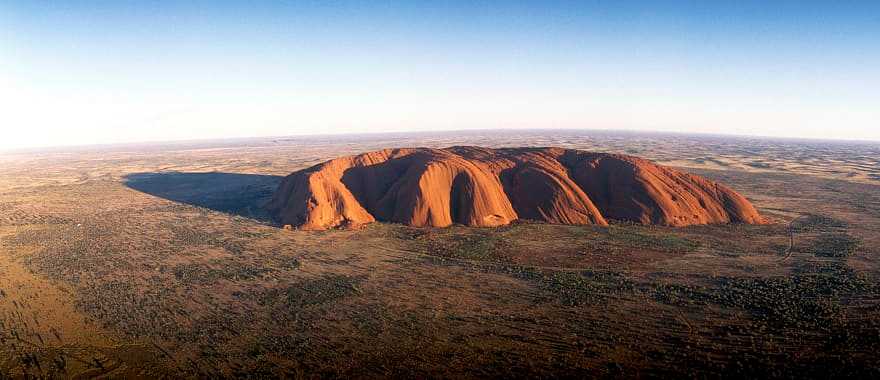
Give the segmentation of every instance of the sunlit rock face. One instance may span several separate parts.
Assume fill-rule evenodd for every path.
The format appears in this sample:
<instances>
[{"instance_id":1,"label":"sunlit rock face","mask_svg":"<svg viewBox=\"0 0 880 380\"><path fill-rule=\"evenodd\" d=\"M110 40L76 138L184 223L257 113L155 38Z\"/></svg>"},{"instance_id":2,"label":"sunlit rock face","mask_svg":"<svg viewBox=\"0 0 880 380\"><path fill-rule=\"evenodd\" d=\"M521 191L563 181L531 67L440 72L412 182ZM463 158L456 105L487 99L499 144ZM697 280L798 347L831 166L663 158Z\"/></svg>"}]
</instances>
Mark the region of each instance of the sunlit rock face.
<instances>
[{"instance_id":1,"label":"sunlit rock face","mask_svg":"<svg viewBox=\"0 0 880 380\"><path fill-rule=\"evenodd\" d=\"M414 226L445 227L454 224L482 227L502 226L520 218L562 224L584 224L607 225L609 219L670 226L718 223L763 223L763 219L747 199L724 185L632 156L555 148L513 148L451 147L442 149L420 148L389 149L331 160L291 174L284 179L267 207L280 222L302 229L352 228L376 221L396 222Z\"/></svg>"}]
</instances>

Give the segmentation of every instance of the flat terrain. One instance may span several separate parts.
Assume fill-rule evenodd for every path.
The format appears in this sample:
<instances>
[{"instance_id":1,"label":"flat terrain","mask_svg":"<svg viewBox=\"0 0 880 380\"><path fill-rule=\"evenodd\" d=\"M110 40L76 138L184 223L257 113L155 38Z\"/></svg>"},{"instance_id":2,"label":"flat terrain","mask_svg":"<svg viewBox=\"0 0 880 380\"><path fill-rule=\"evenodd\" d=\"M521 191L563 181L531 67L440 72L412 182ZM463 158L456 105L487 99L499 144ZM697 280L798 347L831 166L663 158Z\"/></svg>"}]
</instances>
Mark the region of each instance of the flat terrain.
<instances>
[{"instance_id":1,"label":"flat terrain","mask_svg":"<svg viewBox=\"0 0 880 380\"><path fill-rule=\"evenodd\" d=\"M880 154L880 145L609 132L520 131L288 138L17 152L0 155L0 377L252 377L427 377L573 377L876 377L880 376ZM723 225L671 228L612 223L610 227L574 226L522 223L492 229L472 228L424 229L377 223L356 231L287 231L272 223L261 207L285 174L334 157L390 147L452 145L517 146L557 146L638 155L728 184L747 197L774 223L759 226Z\"/></svg>"}]
</instances>

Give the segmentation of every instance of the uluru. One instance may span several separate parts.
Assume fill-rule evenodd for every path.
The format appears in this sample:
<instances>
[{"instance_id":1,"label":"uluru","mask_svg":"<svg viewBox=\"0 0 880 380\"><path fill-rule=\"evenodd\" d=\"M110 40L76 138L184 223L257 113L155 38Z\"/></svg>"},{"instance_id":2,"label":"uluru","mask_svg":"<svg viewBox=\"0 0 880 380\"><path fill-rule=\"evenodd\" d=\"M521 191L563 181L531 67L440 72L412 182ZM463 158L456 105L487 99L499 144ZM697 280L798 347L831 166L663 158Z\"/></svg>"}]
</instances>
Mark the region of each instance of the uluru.
<instances>
[{"instance_id":1,"label":"uluru","mask_svg":"<svg viewBox=\"0 0 880 380\"><path fill-rule=\"evenodd\" d=\"M765 221L746 198L725 185L633 156L557 148L506 148L494 149L470 146L457 146L442 149L424 148L389 149L334 159L291 174L284 179L266 207L280 223L308 230L355 227L377 221L393 222L422 227L445 227L454 224L481 227L501 226L522 219L559 224L582 224L607 225L609 220L669 226L727 223L761 224Z\"/></svg>"}]
</instances>

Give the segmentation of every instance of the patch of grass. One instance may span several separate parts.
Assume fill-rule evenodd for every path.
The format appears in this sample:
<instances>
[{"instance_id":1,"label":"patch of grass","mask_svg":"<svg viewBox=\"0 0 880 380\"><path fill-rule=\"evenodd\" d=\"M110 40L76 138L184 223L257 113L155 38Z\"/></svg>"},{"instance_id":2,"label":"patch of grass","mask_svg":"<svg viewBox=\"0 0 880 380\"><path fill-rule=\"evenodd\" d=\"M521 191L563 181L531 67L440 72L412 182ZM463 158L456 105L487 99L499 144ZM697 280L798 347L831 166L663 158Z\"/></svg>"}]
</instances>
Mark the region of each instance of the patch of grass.
<instances>
[{"instance_id":1,"label":"patch of grass","mask_svg":"<svg viewBox=\"0 0 880 380\"><path fill-rule=\"evenodd\" d=\"M198 263L177 264L172 270L176 279L186 284L209 284L214 283L220 280L239 281L240 280L244 281L259 278L265 274L273 270L264 266L258 266L232 261L218 261L209 265Z\"/></svg>"},{"instance_id":2,"label":"patch of grass","mask_svg":"<svg viewBox=\"0 0 880 380\"><path fill-rule=\"evenodd\" d=\"M177 225L173 223L163 222L160 226L168 229L172 234L172 238L179 244L189 246L207 245L213 247L223 249L228 252L235 255L240 255L245 252L246 248L240 239L233 239L221 233L202 230L184 226Z\"/></svg>"},{"instance_id":3,"label":"patch of grass","mask_svg":"<svg viewBox=\"0 0 880 380\"><path fill-rule=\"evenodd\" d=\"M855 253L860 245L861 241L857 238L845 233L824 233L817 236L809 250L817 256L828 257L848 257Z\"/></svg>"},{"instance_id":4,"label":"patch of grass","mask_svg":"<svg viewBox=\"0 0 880 380\"><path fill-rule=\"evenodd\" d=\"M602 272L585 271L581 272L554 272L542 275L539 280L540 287L556 296L563 305L572 306L599 302L611 295L618 295L622 291L630 291L634 290L634 284L623 277L620 273L612 272Z\"/></svg>"},{"instance_id":5,"label":"patch of grass","mask_svg":"<svg viewBox=\"0 0 880 380\"><path fill-rule=\"evenodd\" d=\"M409 243L414 250L435 256L452 259L497 262L505 262L504 253L509 244L505 238L497 234L495 230L482 228L454 227L443 229L420 229L408 227L401 227L392 232L394 236Z\"/></svg>"},{"instance_id":6,"label":"patch of grass","mask_svg":"<svg viewBox=\"0 0 880 380\"><path fill-rule=\"evenodd\" d=\"M794 232L809 232L835 228L845 228L848 226L846 222L829 216L816 214L807 214L794 222L792 226Z\"/></svg>"},{"instance_id":7,"label":"patch of grass","mask_svg":"<svg viewBox=\"0 0 880 380\"><path fill-rule=\"evenodd\" d=\"M622 245L627 247L647 249L664 252L671 252L680 253L693 251L699 247L699 243L689 239L675 235L670 232L662 235L655 233L644 232L643 227L631 225L613 225L608 227L607 232L607 242Z\"/></svg>"},{"instance_id":8,"label":"patch of grass","mask_svg":"<svg viewBox=\"0 0 880 380\"><path fill-rule=\"evenodd\" d=\"M444 258L510 264L521 254L537 257L564 257L573 258L586 252L612 255L637 251L646 251L676 253L693 252L701 246L701 242L681 235L675 231L630 224L613 225L609 227L585 225L561 225L532 222L518 222L510 225L493 228L475 228L458 226L441 229L423 229L396 225L388 234L414 251Z\"/></svg>"},{"instance_id":9,"label":"patch of grass","mask_svg":"<svg viewBox=\"0 0 880 380\"><path fill-rule=\"evenodd\" d=\"M671 284L656 284L652 286L651 294L655 300L666 304L683 307L704 307L712 304L727 307L744 309L750 312L756 320L781 329L792 328L807 330L825 330L835 323L842 322L841 310L844 299L862 294L877 294L879 289L872 281L856 274L844 265L827 265L810 272L800 273L787 277L745 278L724 277L716 280L714 286L706 286Z\"/></svg>"},{"instance_id":10,"label":"patch of grass","mask_svg":"<svg viewBox=\"0 0 880 380\"><path fill-rule=\"evenodd\" d=\"M208 265L191 263L176 265L172 270L176 279L184 283L197 283L204 284L216 282L224 274L220 270L208 267Z\"/></svg>"},{"instance_id":11,"label":"patch of grass","mask_svg":"<svg viewBox=\"0 0 880 380\"><path fill-rule=\"evenodd\" d=\"M412 227L404 225L388 225L393 228L391 228L390 235L397 239L407 241L411 241L416 240L428 234L430 232L424 228L420 228Z\"/></svg>"},{"instance_id":12,"label":"patch of grass","mask_svg":"<svg viewBox=\"0 0 880 380\"><path fill-rule=\"evenodd\" d=\"M483 261L490 260L497 257L498 252L495 251L501 243L500 239L490 234L478 233L474 234L453 235L445 239L432 241L428 249L442 256L470 260L479 260Z\"/></svg>"},{"instance_id":13,"label":"patch of grass","mask_svg":"<svg viewBox=\"0 0 880 380\"><path fill-rule=\"evenodd\" d=\"M546 292L563 305L570 306L599 303L611 297L617 297L625 293L631 293L637 289L636 283L632 281L619 272L609 271L594 271L590 270L578 271L568 271L542 270L530 267L511 265L500 265L494 264L479 268L482 270L506 275L533 283L540 289Z\"/></svg>"},{"instance_id":14,"label":"patch of grass","mask_svg":"<svg viewBox=\"0 0 880 380\"><path fill-rule=\"evenodd\" d=\"M279 254L273 258L274 263L279 269L286 270L292 270L297 269L301 266L301 262L297 258Z\"/></svg>"},{"instance_id":15,"label":"patch of grass","mask_svg":"<svg viewBox=\"0 0 880 380\"><path fill-rule=\"evenodd\" d=\"M365 276L350 276L335 274L325 275L325 276L289 285L285 288L275 288L268 291L259 300L260 305L281 305L287 309L299 309L310 306L325 304L360 292L359 285L365 280Z\"/></svg>"}]
</instances>

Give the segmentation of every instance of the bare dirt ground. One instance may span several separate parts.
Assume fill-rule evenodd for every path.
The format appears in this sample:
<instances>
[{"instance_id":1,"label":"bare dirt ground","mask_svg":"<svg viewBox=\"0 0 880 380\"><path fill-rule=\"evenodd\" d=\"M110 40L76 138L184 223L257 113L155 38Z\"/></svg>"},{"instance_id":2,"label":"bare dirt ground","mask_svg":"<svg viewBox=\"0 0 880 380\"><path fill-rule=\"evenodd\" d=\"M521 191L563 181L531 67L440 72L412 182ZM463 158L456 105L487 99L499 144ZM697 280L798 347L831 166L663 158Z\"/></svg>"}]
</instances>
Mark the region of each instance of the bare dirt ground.
<instances>
[{"instance_id":1,"label":"bare dirt ground","mask_svg":"<svg viewBox=\"0 0 880 380\"><path fill-rule=\"evenodd\" d=\"M0 154L0 377L389 377L786 377L877 377L880 373L880 190L880 145L601 132L519 131L260 139L203 143L101 147ZM522 223L491 229L470 228L424 229L377 223L357 231L283 231L260 208L283 175L333 157L388 147L466 145L494 146L560 146L639 155L729 184L747 197L775 223L762 226L721 225L680 228L649 227L615 223L610 228Z\"/></svg>"}]
</instances>

